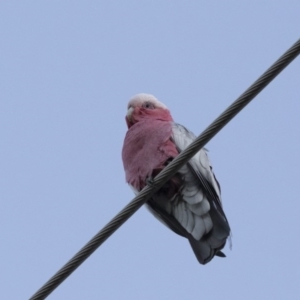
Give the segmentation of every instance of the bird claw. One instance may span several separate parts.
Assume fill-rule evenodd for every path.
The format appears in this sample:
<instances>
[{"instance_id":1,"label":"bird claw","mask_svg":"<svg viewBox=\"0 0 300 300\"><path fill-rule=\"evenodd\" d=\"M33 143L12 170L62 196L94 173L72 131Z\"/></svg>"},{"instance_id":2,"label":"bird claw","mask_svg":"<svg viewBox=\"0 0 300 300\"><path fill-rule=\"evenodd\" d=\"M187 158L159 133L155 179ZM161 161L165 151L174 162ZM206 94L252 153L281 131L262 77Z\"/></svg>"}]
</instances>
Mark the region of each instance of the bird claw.
<instances>
[{"instance_id":1,"label":"bird claw","mask_svg":"<svg viewBox=\"0 0 300 300\"><path fill-rule=\"evenodd\" d=\"M146 180L146 184L151 187L154 185L154 181L152 177L148 177Z\"/></svg>"}]
</instances>

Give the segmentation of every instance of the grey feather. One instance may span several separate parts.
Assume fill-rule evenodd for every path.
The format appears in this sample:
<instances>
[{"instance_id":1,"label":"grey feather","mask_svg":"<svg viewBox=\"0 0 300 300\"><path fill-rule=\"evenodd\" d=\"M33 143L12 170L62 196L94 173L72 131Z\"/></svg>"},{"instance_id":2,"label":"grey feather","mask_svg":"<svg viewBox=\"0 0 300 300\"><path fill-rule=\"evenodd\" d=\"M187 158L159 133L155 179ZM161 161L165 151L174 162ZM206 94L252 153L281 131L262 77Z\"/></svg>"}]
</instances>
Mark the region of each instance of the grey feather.
<instances>
[{"instance_id":1,"label":"grey feather","mask_svg":"<svg viewBox=\"0 0 300 300\"><path fill-rule=\"evenodd\" d=\"M195 227L188 238L193 249L200 263L206 263L212 259L214 255L218 254L225 244L230 234L230 227L222 207L220 187L212 170L212 167L205 149L201 149L189 162L189 163L178 171L184 178L184 187L182 190L182 201L189 204L185 207L195 216ZM179 152L183 150L197 137L180 124L173 123L172 138ZM178 222L184 227L184 225L178 218Z\"/></svg>"},{"instance_id":2,"label":"grey feather","mask_svg":"<svg viewBox=\"0 0 300 300\"><path fill-rule=\"evenodd\" d=\"M224 247L227 239L230 234L230 227L222 207L220 186L215 177L208 157L205 149L201 149L188 163L181 168L175 176L181 180L182 185L177 193L169 200L168 193L168 184L155 193L146 205L156 218L176 233L187 238L198 260L201 264L205 264L211 260L215 255L223 257L225 256L220 250ZM174 123L172 129L172 134L171 138L175 144L179 152L186 148L196 137L189 131L181 125Z\"/></svg>"}]
</instances>

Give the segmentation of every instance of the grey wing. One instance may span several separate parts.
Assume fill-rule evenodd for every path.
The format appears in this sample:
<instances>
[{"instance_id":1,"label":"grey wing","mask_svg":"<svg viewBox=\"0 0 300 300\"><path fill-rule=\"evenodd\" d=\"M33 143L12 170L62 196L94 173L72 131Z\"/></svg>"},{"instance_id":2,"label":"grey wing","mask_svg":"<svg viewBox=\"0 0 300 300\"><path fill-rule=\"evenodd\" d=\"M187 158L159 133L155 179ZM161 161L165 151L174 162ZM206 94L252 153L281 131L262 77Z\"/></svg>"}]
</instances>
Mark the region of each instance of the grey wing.
<instances>
[{"instance_id":1,"label":"grey wing","mask_svg":"<svg viewBox=\"0 0 300 300\"><path fill-rule=\"evenodd\" d=\"M188 233L188 238L195 253L200 263L205 263L211 260L214 255L218 255L219 250L223 248L230 233L230 229L229 224L223 210L221 202L221 194L220 187L213 172L210 162L205 149L201 149L188 163L178 171L182 175L184 184L180 194L180 199L176 199L172 201L171 213L175 218ZM179 152L186 148L196 137L182 125L174 123L172 130L172 138Z\"/></svg>"}]
</instances>

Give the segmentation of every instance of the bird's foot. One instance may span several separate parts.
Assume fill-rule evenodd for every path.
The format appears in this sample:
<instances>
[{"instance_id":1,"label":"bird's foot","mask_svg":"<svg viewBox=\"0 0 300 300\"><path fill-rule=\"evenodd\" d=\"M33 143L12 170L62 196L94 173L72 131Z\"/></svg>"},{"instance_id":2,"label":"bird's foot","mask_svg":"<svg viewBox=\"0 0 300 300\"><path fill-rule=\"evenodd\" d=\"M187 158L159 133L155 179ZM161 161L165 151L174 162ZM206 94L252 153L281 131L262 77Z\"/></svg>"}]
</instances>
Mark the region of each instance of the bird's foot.
<instances>
[{"instance_id":1,"label":"bird's foot","mask_svg":"<svg viewBox=\"0 0 300 300\"><path fill-rule=\"evenodd\" d=\"M146 179L146 184L151 187L154 185L154 181L152 177L151 176Z\"/></svg>"}]
</instances>

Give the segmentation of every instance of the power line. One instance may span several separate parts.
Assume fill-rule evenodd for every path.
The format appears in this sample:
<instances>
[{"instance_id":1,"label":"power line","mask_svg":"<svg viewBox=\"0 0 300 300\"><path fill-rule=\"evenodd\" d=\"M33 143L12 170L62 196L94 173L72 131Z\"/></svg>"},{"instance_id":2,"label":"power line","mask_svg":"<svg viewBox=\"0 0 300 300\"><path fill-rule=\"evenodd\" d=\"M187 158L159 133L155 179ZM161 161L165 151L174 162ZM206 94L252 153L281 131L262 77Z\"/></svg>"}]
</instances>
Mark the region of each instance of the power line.
<instances>
[{"instance_id":1,"label":"power line","mask_svg":"<svg viewBox=\"0 0 300 300\"><path fill-rule=\"evenodd\" d=\"M186 163L238 113L264 88L290 63L300 54L300 39L288 50L260 77L234 102L209 126L204 130L200 136L183 151L165 168L155 177L151 186L147 186L120 212L101 230L67 263L28 300L39 300L44 299L72 273L76 269L111 235L127 220L160 188Z\"/></svg>"}]
</instances>

